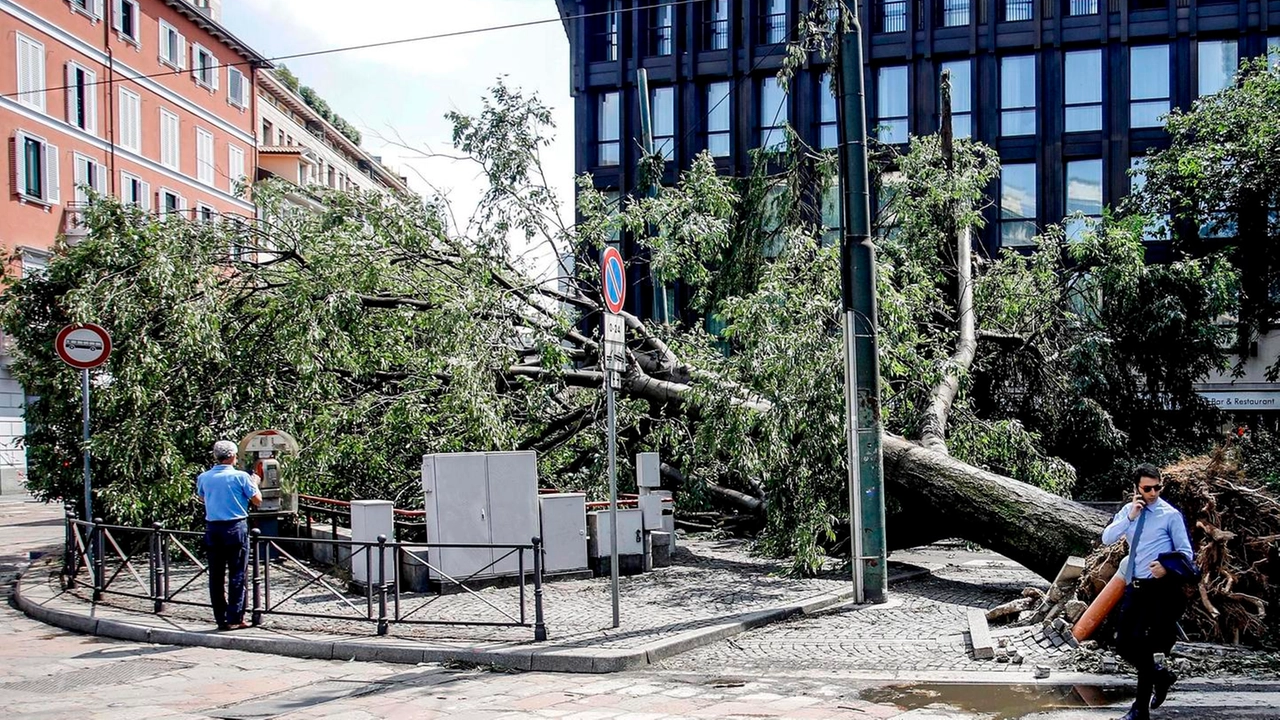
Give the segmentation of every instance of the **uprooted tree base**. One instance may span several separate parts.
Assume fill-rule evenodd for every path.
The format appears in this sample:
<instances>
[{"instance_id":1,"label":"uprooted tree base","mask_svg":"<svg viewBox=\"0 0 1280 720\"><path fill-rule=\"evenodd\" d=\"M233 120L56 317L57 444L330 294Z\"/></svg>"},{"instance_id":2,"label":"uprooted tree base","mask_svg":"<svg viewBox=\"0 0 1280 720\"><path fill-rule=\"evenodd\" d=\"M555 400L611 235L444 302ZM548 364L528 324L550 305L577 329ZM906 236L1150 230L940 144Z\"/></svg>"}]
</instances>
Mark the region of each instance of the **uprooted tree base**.
<instances>
[{"instance_id":1,"label":"uprooted tree base","mask_svg":"<svg viewBox=\"0 0 1280 720\"><path fill-rule=\"evenodd\" d=\"M1221 449L1212 454L1182 460L1164 472L1165 498L1184 513L1202 575L1200 583L1187 589L1188 605L1180 623L1189 638L1203 642L1241 644L1258 647L1280 647L1280 633L1275 622L1266 622L1269 615L1274 618L1280 603L1280 501L1259 484L1243 476L1233 450ZM1096 550L1087 556L1085 573L1069 587L1051 589L1049 595L1008 603L1006 617L1020 616L1021 622L1046 622L1060 616L1073 623L1118 570L1129 549L1122 543ZM1095 639L1110 636L1106 625L1095 632Z\"/></svg>"}]
</instances>

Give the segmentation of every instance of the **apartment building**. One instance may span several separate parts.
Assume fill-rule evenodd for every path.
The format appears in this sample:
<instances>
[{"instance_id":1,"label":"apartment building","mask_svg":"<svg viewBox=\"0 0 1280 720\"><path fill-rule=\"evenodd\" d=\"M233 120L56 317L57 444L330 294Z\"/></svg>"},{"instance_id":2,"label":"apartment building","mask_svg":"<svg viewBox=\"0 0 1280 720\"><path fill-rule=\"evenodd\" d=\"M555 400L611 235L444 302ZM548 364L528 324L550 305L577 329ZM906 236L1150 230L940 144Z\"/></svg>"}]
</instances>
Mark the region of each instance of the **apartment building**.
<instances>
[{"instance_id":1,"label":"apartment building","mask_svg":"<svg viewBox=\"0 0 1280 720\"><path fill-rule=\"evenodd\" d=\"M86 186L155 212L200 220L227 214L253 216L256 210L244 190L257 165L255 87L258 70L270 64L215 21L218 2L194 4L181 0L0 0L0 123L8 166L0 209L0 250L14 259L6 270L17 275L41 271L59 235L73 243L82 231L77 222ZM24 395L0 360L0 490L12 490L24 472L23 453L14 448L14 439L23 433L21 410Z\"/></svg>"},{"instance_id":2,"label":"apartment building","mask_svg":"<svg viewBox=\"0 0 1280 720\"><path fill-rule=\"evenodd\" d=\"M951 71L954 131L997 149L1004 169L987 193L993 200L980 241L986 254L1028 247L1039 230L1073 215L1100 216L1103 206L1116 206L1142 179L1143 156L1169 144L1161 116L1230 85L1240 59L1280 49L1280 0L869 0L856 4L862 28L868 125L883 142L904 147L911 135L928 135L939 129L941 72ZM640 108L636 70L648 71L654 143L668 161L663 183L668 183L700 153L708 150L724 173L744 177L750 170L750 150L782 145L788 125L812 148L836 148L836 109L826 60L813 53L786 87L775 78L802 16L813 9L816 0L556 0L571 47L571 91L575 100L576 173L590 173L597 188L611 196L634 194L639 180ZM1280 353L1280 333L1260 339L1243 379L1216 376L1200 387L1207 399L1228 410L1280 409L1280 385L1264 382L1259 368ZM641 250L622 237L623 250L635 264L627 309L646 318L654 315L654 294ZM1151 261L1167 257L1168 233L1154 226L1146 238ZM828 227L839 225L839 196L828 188L821 212Z\"/></svg>"},{"instance_id":3,"label":"apartment building","mask_svg":"<svg viewBox=\"0 0 1280 720\"><path fill-rule=\"evenodd\" d=\"M338 190L362 189L404 194L410 193L405 180L383 166L379 160L370 156L355 142L322 116L272 72L262 72L257 83L259 118L257 143L259 152L258 179L277 177L303 188L315 185Z\"/></svg>"}]
</instances>

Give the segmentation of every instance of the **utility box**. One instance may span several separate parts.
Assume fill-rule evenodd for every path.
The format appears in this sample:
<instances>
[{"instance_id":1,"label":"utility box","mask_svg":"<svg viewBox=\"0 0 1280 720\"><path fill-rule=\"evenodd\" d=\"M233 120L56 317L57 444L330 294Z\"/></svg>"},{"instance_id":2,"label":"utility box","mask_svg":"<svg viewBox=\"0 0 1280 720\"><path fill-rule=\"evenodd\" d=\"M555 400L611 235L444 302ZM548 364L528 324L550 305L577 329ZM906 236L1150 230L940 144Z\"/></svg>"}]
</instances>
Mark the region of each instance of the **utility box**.
<instances>
[{"instance_id":1,"label":"utility box","mask_svg":"<svg viewBox=\"0 0 1280 720\"><path fill-rule=\"evenodd\" d=\"M588 569L586 502L585 493L558 493L538 495L544 556L543 569L546 574L582 572Z\"/></svg>"},{"instance_id":2,"label":"utility box","mask_svg":"<svg viewBox=\"0 0 1280 720\"><path fill-rule=\"evenodd\" d=\"M644 536L642 511L637 509L618 509L617 514L619 531L618 536L618 549L620 574L636 574L644 571ZM588 530L590 538L588 544L588 554L591 559L593 571L598 575L609 575L611 571L610 564L611 536L610 511L604 510L588 514Z\"/></svg>"},{"instance_id":3,"label":"utility box","mask_svg":"<svg viewBox=\"0 0 1280 720\"><path fill-rule=\"evenodd\" d=\"M371 583L379 583L377 538L384 535L389 543L395 541L393 520L394 506L391 501L379 500L354 500L350 504L352 538L351 553L352 578L357 585L364 587ZM383 582L392 583L395 577L395 553L393 548L388 548L383 555ZM359 543L371 543L368 547Z\"/></svg>"},{"instance_id":4,"label":"utility box","mask_svg":"<svg viewBox=\"0 0 1280 720\"><path fill-rule=\"evenodd\" d=\"M660 457L658 452L645 452L636 454L636 463L637 485L643 495L645 489L656 489L661 487L660 466Z\"/></svg>"},{"instance_id":5,"label":"utility box","mask_svg":"<svg viewBox=\"0 0 1280 720\"><path fill-rule=\"evenodd\" d=\"M655 494L641 495L638 499L638 506L641 511L643 520L643 526L646 531L660 531L664 529L663 518L664 497Z\"/></svg>"},{"instance_id":6,"label":"utility box","mask_svg":"<svg viewBox=\"0 0 1280 720\"><path fill-rule=\"evenodd\" d=\"M536 453L515 452L431 454L423 456L422 475L428 543L528 545L539 532ZM476 547L472 548L431 548L431 580L444 580L443 574L460 581L469 577L481 578L518 574L520 552L509 548ZM525 552L525 568L532 570L532 556Z\"/></svg>"}]
</instances>

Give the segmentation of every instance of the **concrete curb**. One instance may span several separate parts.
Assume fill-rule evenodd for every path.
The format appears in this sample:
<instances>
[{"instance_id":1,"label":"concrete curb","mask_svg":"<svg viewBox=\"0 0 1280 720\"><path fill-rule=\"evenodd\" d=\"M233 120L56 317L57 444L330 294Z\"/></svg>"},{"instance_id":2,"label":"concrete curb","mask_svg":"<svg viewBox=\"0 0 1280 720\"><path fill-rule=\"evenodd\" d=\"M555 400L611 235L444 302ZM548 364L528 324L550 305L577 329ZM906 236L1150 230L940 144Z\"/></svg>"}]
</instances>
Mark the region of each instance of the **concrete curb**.
<instances>
[{"instance_id":1,"label":"concrete curb","mask_svg":"<svg viewBox=\"0 0 1280 720\"><path fill-rule=\"evenodd\" d=\"M642 668L673 656L775 622L799 615L816 613L851 600L853 590L824 593L799 602L709 621L708 625L632 648L619 649L545 645L512 645L485 647L455 647L397 640L379 641L263 636L247 631L236 633L201 632L95 616L96 606L86 606L88 613L51 605L56 595L39 600L25 590L26 572L15 581L13 595L19 609L34 620L73 631L135 642L230 649L308 659L347 660L412 664L439 662L465 662L528 671L579 673L612 673ZM889 578L891 584L931 574L927 568L913 568ZM161 616L141 615L151 620Z\"/></svg>"}]
</instances>

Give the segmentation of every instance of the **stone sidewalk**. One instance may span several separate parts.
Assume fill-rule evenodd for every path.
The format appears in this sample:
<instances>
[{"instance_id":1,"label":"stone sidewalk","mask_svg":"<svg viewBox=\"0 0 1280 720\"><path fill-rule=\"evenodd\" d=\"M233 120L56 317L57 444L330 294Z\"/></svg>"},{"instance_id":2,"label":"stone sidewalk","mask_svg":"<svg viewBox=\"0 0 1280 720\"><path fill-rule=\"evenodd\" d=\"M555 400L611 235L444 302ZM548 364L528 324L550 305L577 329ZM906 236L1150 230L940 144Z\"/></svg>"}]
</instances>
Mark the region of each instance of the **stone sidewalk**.
<instances>
[{"instance_id":1,"label":"stone sidewalk","mask_svg":"<svg viewBox=\"0 0 1280 720\"><path fill-rule=\"evenodd\" d=\"M84 586L66 589L59 574L60 557L50 557L34 565L23 577L16 596L19 606L34 618L74 630L131 640L239 649L301 657L373 660L408 663L454 660L520 669L599 673L638 668L752 628L845 603L851 595L850 581L834 567L814 578L790 578L781 563L750 555L738 541L686 541L671 566L620 581L622 627L610 629L610 598L608 578L551 582L544 585L548 641L534 644L530 627L506 628L392 624L389 636L375 637L373 622L352 617L364 609L364 596L336 596L331 588L343 586L333 578L328 589L317 584L305 587L305 570L289 561L272 571L273 610L331 613L333 619L267 614L259 628L231 633L215 633L207 608L174 603L154 615L149 600L108 593L96 604ZM402 596L403 613L434 620L505 621L494 606L518 613L517 588L487 588L472 594ZM119 567L111 588L147 595L145 559L136 567ZM204 578L196 578L175 599L204 604L207 597ZM928 573L922 568L893 564L890 579L900 580ZM181 572L170 581L175 588L183 586ZM132 543L116 538L125 553Z\"/></svg>"}]
</instances>

